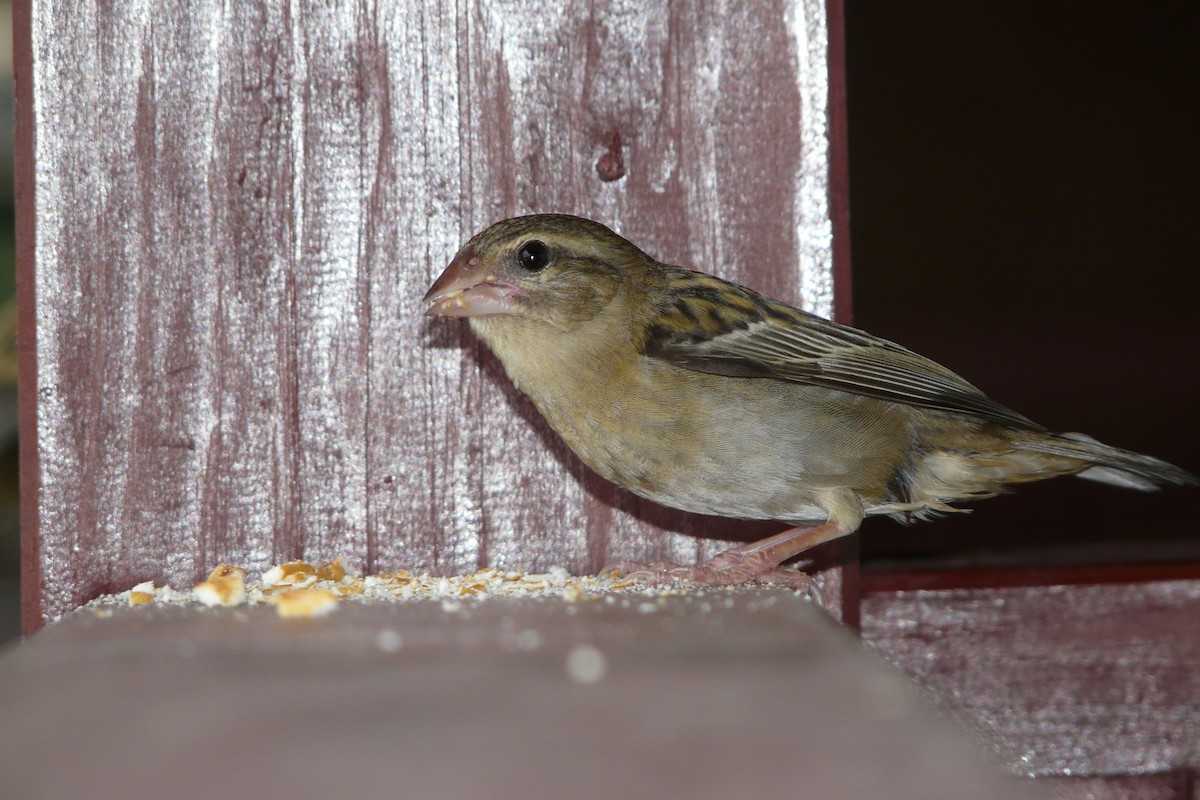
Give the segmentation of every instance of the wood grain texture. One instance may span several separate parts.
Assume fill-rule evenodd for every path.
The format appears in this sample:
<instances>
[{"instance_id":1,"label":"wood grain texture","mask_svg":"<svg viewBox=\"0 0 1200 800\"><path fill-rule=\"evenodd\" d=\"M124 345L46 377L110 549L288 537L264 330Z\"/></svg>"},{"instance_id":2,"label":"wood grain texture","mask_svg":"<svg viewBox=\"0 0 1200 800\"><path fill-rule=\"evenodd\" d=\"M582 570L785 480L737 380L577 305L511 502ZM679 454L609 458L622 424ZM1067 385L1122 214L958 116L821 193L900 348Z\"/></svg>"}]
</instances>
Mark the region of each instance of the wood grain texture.
<instances>
[{"instance_id":1,"label":"wood grain texture","mask_svg":"<svg viewBox=\"0 0 1200 800\"><path fill-rule=\"evenodd\" d=\"M833 310L834 214L845 225L844 189L830 212L831 130L828 23L841 9L819 1L625 3L342 2L126 3L24 0L31 54L21 147L37 171L21 197L35 244L22 260L25 341L36 335L36 362L24 365L38 400L24 408L24 436L35 443L24 501L30 512L26 621L31 628L97 594L147 579L186 585L221 560L258 569L287 558L344 556L352 569L470 570L482 565L595 570L612 557L693 560L762 530L667 512L604 484L569 454L461 324L423 321L418 298L466 237L495 219L531 211L566 211L601 219L664 260L711 270L828 315Z\"/></svg>"},{"instance_id":2,"label":"wood grain texture","mask_svg":"<svg viewBox=\"0 0 1200 800\"><path fill-rule=\"evenodd\" d=\"M863 638L920 682L947 708L975 722L1006 753L1016 770L1036 776L1131 776L1194 770L1200 765L1200 613L1200 580L1181 580L1149 583L882 592L863 599ZM1097 792L1096 797L1123 796Z\"/></svg>"},{"instance_id":3,"label":"wood grain texture","mask_svg":"<svg viewBox=\"0 0 1200 800\"><path fill-rule=\"evenodd\" d=\"M104 800L167 796L175 800L208 800L217 783L272 797L423 798L518 800L610 800L617 798L888 800L1023 800L1040 796L1035 788L986 762L976 741L938 714L901 675L865 653L859 641L789 590L753 588L655 598L610 596L616 602L572 603L553 597L496 597L480 602L343 603L332 617L282 621L271 608L118 607L105 619L84 608L0 658L0 784L6 798L82 798ZM580 655L597 670L580 675Z\"/></svg>"}]
</instances>

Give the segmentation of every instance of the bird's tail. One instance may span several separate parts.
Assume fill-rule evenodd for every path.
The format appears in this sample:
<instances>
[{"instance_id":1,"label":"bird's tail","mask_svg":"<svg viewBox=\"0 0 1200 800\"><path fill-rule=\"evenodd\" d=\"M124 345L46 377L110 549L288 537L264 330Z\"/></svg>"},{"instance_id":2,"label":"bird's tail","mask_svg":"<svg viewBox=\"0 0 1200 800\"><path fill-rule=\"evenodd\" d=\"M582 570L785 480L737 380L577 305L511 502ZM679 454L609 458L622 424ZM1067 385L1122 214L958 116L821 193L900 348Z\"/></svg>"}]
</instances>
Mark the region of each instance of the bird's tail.
<instances>
[{"instance_id":1,"label":"bird's tail","mask_svg":"<svg viewBox=\"0 0 1200 800\"><path fill-rule=\"evenodd\" d=\"M1036 436L1017 443L1019 449L1080 460L1092 464L1077 473L1079 477L1142 491L1152 491L1167 485L1195 485L1200 483L1196 476L1161 459L1104 444L1086 435L1077 433L1062 433Z\"/></svg>"}]
</instances>

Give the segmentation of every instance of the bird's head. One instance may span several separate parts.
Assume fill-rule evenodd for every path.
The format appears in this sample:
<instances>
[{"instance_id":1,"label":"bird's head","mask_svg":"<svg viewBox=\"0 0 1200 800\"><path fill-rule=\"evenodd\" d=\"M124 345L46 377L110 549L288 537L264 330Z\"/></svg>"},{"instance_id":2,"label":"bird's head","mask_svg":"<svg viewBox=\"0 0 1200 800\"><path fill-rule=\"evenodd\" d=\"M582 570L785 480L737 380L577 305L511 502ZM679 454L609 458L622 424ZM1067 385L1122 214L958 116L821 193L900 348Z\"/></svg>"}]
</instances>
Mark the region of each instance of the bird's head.
<instances>
[{"instance_id":1,"label":"bird's head","mask_svg":"<svg viewBox=\"0 0 1200 800\"><path fill-rule=\"evenodd\" d=\"M638 272L654 262L631 243L599 223L573 216L548 214L518 217L498 222L475 236L462 248L425 295L426 315L447 317L494 318L498 322L506 317L540 321L561 328L592 318L602 310Z\"/></svg>"}]
</instances>

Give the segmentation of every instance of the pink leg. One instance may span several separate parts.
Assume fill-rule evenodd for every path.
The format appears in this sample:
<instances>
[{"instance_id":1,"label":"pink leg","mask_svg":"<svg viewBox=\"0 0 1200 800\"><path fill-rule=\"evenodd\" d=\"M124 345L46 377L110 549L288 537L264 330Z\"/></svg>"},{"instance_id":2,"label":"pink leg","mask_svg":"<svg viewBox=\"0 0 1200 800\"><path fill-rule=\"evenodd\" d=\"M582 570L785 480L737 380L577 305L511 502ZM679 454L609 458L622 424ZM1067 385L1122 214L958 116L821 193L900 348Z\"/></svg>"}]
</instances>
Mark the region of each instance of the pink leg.
<instances>
[{"instance_id":1,"label":"pink leg","mask_svg":"<svg viewBox=\"0 0 1200 800\"><path fill-rule=\"evenodd\" d=\"M793 528L767 538L722 552L711 559L691 567L669 564L644 564L633 562L622 562L606 568L601 574L615 570L628 578L656 583L685 582L710 586L721 586L753 581L783 583L797 589L814 589L812 579L802 572L779 568L783 562L813 547L848 533L830 521L819 525Z\"/></svg>"}]
</instances>

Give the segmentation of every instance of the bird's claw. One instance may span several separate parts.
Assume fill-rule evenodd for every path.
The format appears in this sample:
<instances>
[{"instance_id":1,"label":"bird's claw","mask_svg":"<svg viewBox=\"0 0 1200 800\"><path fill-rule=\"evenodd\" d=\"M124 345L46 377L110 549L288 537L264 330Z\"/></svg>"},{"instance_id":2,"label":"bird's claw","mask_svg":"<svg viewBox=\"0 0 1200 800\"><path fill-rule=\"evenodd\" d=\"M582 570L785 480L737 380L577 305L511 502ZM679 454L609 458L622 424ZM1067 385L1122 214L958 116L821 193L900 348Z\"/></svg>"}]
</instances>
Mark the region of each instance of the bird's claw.
<instances>
[{"instance_id":1,"label":"bird's claw","mask_svg":"<svg viewBox=\"0 0 1200 800\"><path fill-rule=\"evenodd\" d=\"M824 597L819 585L810 575L799 570L780 567L770 564L756 564L753 559L729 551L691 567L670 563L617 562L606 567L598 573L602 576L617 575L626 579L654 584L675 584L684 583L699 586L727 586L744 583L777 584L805 594L817 605L824 607Z\"/></svg>"}]
</instances>

